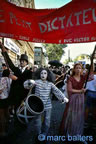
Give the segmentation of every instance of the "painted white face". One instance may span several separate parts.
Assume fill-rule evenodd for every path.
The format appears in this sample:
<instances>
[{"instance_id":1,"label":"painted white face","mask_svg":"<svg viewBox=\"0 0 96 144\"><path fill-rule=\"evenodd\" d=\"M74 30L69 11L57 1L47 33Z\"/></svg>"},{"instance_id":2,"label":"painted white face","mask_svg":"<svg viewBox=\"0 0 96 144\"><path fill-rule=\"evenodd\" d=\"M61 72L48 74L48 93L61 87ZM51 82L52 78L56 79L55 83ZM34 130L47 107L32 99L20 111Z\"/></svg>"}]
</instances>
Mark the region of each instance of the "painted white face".
<instances>
[{"instance_id":1,"label":"painted white face","mask_svg":"<svg viewBox=\"0 0 96 144\"><path fill-rule=\"evenodd\" d=\"M47 79L48 74L46 70L42 70L40 74L41 79L44 81Z\"/></svg>"}]
</instances>

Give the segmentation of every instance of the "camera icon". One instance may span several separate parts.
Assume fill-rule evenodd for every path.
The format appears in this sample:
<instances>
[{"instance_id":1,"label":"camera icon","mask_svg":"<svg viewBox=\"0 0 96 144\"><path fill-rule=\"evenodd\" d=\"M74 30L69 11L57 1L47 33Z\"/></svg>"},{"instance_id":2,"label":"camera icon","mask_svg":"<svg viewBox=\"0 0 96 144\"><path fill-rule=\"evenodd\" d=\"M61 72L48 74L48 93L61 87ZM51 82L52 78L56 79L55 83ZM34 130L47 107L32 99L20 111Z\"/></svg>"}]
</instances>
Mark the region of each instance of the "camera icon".
<instances>
[{"instance_id":1,"label":"camera icon","mask_svg":"<svg viewBox=\"0 0 96 144\"><path fill-rule=\"evenodd\" d=\"M39 136L38 134L38 140L40 141L44 141L45 139L45 135L44 134L40 134Z\"/></svg>"}]
</instances>

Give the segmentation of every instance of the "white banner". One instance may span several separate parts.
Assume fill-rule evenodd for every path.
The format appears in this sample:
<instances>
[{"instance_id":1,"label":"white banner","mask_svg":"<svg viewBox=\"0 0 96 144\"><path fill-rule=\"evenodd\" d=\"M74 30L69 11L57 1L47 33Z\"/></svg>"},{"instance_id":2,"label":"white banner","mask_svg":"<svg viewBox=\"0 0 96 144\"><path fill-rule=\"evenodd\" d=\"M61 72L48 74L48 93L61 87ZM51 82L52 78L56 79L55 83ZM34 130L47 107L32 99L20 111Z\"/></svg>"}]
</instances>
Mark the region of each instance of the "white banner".
<instances>
[{"instance_id":1,"label":"white banner","mask_svg":"<svg viewBox=\"0 0 96 144\"><path fill-rule=\"evenodd\" d=\"M20 49L12 40L8 38L4 38L4 46L12 51L18 55L20 55Z\"/></svg>"}]
</instances>

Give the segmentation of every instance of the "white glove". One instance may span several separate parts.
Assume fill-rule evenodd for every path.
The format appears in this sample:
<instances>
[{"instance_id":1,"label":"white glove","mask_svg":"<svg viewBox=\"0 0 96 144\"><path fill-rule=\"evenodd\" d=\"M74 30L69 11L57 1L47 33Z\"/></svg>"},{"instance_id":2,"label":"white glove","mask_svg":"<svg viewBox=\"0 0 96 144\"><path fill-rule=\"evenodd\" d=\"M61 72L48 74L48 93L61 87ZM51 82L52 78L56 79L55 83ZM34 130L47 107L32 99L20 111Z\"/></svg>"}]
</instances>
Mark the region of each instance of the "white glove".
<instances>
[{"instance_id":1,"label":"white glove","mask_svg":"<svg viewBox=\"0 0 96 144\"><path fill-rule=\"evenodd\" d=\"M64 98L62 101L62 104L66 102L67 104L69 101L69 99L65 97Z\"/></svg>"},{"instance_id":2,"label":"white glove","mask_svg":"<svg viewBox=\"0 0 96 144\"><path fill-rule=\"evenodd\" d=\"M24 83L24 87L25 89L29 89L33 86L35 85L35 81L30 79L28 81L27 79Z\"/></svg>"}]
</instances>

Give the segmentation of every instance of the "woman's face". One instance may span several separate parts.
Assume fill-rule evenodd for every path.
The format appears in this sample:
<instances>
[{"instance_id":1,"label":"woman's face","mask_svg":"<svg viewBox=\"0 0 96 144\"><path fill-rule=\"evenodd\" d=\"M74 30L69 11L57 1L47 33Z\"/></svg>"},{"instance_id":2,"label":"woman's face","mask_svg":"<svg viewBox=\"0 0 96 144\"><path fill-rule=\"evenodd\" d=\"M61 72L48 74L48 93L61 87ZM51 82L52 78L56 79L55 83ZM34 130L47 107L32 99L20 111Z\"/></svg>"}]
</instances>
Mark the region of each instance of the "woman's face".
<instances>
[{"instance_id":1,"label":"woman's face","mask_svg":"<svg viewBox=\"0 0 96 144\"><path fill-rule=\"evenodd\" d=\"M82 72L82 68L81 65L76 65L74 69L75 74L77 74Z\"/></svg>"},{"instance_id":2,"label":"woman's face","mask_svg":"<svg viewBox=\"0 0 96 144\"><path fill-rule=\"evenodd\" d=\"M41 79L44 81L47 79L48 74L46 70L42 70L40 74Z\"/></svg>"}]
</instances>

